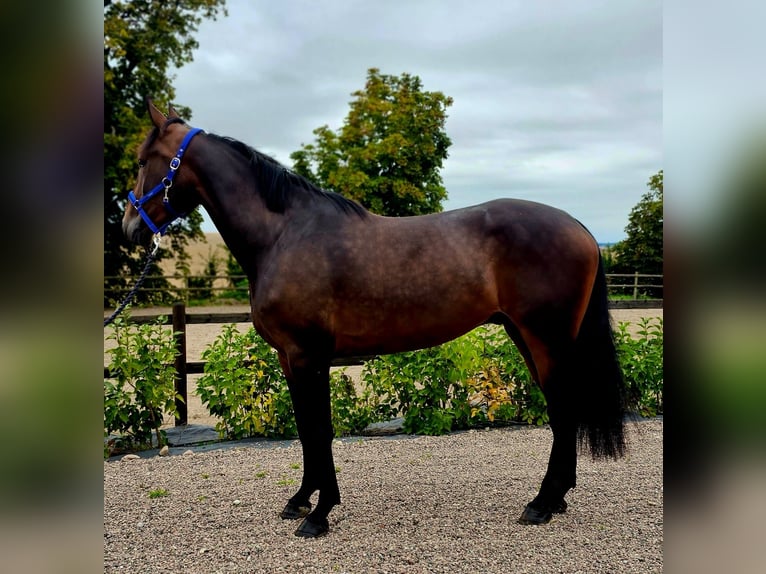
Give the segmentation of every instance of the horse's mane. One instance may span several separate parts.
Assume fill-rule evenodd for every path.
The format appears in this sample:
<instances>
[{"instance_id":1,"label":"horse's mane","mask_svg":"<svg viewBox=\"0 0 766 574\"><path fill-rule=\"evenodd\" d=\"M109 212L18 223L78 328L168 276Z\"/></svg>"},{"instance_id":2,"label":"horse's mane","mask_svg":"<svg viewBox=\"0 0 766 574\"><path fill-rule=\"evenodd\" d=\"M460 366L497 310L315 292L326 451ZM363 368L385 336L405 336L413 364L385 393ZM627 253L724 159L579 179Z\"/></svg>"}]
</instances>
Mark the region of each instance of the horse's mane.
<instances>
[{"instance_id":1,"label":"horse's mane","mask_svg":"<svg viewBox=\"0 0 766 574\"><path fill-rule=\"evenodd\" d=\"M258 183L257 188L259 194L264 198L267 208L271 211L278 213L283 213L289 205L293 195L289 192L296 187L308 192L316 197L327 201L340 211L364 217L370 213L360 204L337 193L323 190L304 177L292 171L273 158L233 138L211 134L207 136L225 145L242 155L249 163L252 172Z\"/></svg>"}]
</instances>

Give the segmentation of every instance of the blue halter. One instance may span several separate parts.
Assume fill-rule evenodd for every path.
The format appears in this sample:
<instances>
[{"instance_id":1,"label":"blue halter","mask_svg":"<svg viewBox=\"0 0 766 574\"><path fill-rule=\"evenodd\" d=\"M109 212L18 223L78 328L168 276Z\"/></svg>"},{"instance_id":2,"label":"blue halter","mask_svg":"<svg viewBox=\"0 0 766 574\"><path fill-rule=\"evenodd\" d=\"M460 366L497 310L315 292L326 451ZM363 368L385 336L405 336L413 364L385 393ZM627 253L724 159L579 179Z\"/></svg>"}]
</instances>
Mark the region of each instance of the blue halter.
<instances>
[{"instance_id":1,"label":"blue halter","mask_svg":"<svg viewBox=\"0 0 766 574\"><path fill-rule=\"evenodd\" d=\"M181 164L181 160L189 144L193 137L203 130L199 128L193 128L185 136L176 154L170 161L168 173L152 190L140 198L136 198L133 191L128 192L128 198L130 202L140 215L149 228L156 234L164 235L168 226L176 220L184 216L185 214L180 214L171 207L168 197L168 193L173 184L173 180L177 171ZM164 191L163 201L165 210L171 215L171 219L160 226L156 225L145 210L144 205L155 196Z\"/></svg>"}]
</instances>

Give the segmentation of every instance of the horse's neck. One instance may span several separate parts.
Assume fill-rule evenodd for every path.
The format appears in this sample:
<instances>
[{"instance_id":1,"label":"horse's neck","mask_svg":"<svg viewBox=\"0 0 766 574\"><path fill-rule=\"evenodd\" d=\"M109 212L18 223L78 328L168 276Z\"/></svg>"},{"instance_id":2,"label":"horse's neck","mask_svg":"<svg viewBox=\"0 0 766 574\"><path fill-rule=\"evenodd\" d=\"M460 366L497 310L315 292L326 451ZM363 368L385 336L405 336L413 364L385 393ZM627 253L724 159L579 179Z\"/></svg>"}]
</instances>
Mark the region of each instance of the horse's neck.
<instances>
[{"instance_id":1,"label":"horse's neck","mask_svg":"<svg viewBox=\"0 0 766 574\"><path fill-rule=\"evenodd\" d=\"M203 182L202 204L209 214L226 245L251 280L255 278L260 262L276 241L284 226L284 215L268 210L263 199L254 188L256 184L246 166L232 157L218 154L213 161L204 162L207 166L216 165L215 169L205 171L203 167L200 175Z\"/></svg>"}]
</instances>

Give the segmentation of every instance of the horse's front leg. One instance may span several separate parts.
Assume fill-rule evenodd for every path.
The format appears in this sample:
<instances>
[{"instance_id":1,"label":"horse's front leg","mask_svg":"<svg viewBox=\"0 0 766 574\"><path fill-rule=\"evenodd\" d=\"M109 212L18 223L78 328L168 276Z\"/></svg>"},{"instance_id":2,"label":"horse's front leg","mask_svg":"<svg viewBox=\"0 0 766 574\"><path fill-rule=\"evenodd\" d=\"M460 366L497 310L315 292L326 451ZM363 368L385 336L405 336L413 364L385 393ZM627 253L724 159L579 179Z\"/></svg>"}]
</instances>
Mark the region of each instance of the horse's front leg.
<instances>
[{"instance_id":1,"label":"horse's front leg","mask_svg":"<svg viewBox=\"0 0 766 574\"><path fill-rule=\"evenodd\" d=\"M301 364L291 361L289 365L282 360L293 404L299 436L302 445L304 474L301 485L297 493L290 499L280 515L284 519L305 518L294 534L303 537L315 537L323 535L329 530L328 515L334 506L340 503L340 496L332 453L332 442L334 435L331 418L329 378L329 363L318 366L316 362ZM320 491L316 508L312 512L310 499L315 491Z\"/></svg>"}]
</instances>

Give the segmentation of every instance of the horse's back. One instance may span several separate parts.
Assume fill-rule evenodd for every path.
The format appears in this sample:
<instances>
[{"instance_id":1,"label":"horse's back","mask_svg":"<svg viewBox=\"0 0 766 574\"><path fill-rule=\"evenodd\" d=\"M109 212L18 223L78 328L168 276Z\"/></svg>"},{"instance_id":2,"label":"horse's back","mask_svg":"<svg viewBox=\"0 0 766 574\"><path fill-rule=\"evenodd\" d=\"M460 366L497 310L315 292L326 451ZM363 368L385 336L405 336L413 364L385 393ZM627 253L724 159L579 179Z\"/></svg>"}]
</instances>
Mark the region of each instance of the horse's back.
<instances>
[{"instance_id":1,"label":"horse's back","mask_svg":"<svg viewBox=\"0 0 766 574\"><path fill-rule=\"evenodd\" d=\"M264 279L258 289L269 290L268 300L276 302L278 320L326 331L335 341L335 354L384 353L436 345L466 332L500 313L519 316L558 300L577 298L569 283L578 280L590 236L585 229L563 211L534 202L507 199L435 214L400 218L374 216L317 223L315 230L300 228L300 236L283 252L276 255L270 286ZM260 312L275 311L268 303Z\"/></svg>"},{"instance_id":2,"label":"horse's back","mask_svg":"<svg viewBox=\"0 0 766 574\"><path fill-rule=\"evenodd\" d=\"M541 203L525 200L504 198L466 208L434 215L433 223L458 251L467 245L471 252L466 255L478 264L491 267L499 274L512 274L518 282L522 277L532 278L547 275L552 282L581 268L594 266L598 259L598 246L594 238L582 224L563 210Z\"/></svg>"}]
</instances>

